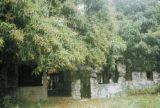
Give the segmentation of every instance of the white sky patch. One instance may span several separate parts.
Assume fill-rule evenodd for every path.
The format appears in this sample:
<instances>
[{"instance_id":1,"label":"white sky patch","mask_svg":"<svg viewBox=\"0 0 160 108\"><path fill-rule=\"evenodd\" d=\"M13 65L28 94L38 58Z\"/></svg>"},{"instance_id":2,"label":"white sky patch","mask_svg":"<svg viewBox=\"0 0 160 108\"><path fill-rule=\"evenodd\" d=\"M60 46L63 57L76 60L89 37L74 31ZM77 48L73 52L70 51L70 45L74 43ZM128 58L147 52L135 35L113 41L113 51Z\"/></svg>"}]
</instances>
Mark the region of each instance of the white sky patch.
<instances>
[{"instance_id":1,"label":"white sky patch","mask_svg":"<svg viewBox=\"0 0 160 108\"><path fill-rule=\"evenodd\" d=\"M85 4L80 4L76 6L78 7L77 8L79 12L83 15L85 12L85 6L86 8Z\"/></svg>"}]
</instances>

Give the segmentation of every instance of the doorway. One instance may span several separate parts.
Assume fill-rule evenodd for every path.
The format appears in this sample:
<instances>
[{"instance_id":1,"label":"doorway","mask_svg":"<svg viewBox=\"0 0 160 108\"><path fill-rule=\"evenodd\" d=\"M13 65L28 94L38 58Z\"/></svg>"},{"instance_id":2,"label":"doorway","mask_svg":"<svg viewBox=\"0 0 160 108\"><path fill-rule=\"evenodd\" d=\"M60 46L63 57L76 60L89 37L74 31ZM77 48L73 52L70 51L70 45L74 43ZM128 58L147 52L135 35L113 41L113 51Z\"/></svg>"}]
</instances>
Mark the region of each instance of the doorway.
<instances>
[{"instance_id":1,"label":"doorway","mask_svg":"<svg viewBox=\"0 0 160 108\"><path fill-rule=\"evenodd\" d=\"M57 73L49 74L48 82L49 80L48 89L48 96L71 96L71 86L70 75L67 75L69 74L64 72L61 72Z\"/></svg>"}]
</instances>

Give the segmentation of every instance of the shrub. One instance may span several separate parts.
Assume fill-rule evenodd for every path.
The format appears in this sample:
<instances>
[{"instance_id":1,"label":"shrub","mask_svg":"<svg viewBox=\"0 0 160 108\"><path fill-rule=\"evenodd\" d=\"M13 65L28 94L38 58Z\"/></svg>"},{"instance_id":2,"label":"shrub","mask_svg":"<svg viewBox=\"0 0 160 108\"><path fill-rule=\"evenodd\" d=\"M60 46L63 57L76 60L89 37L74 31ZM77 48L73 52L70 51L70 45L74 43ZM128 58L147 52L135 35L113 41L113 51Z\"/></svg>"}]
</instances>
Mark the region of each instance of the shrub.
<instances>
[{"instance_id":1,"label":"shrub","mask_svg":"<svg viewBox=\"0 0 160 108\"><path fill-rule=\"evenodd\" d=\"M151 88L139 89L129 89L128 92L129 95L139 95L152 94L156 94L160 93L160 84L159 84L156 86Z\"/></svg>"},{"instance_id":2,"label":"shrub","mask_svg":"<svg viewBox=\"0 0 160 108\"><path fill-rule=\"evenodd\" d=\"M13 106L12 100L10 96L5 96L3 99L2 106L3 104L3 108L12 108Z\"/></svg>"},{"instance_id":3,"label":"shrub","mask_svg":"<svg viewBox=\"0 0 160 108\"><path fill-rule=\"evenodd\" d=\"M0 101L0 108L20 108L18 107L20 106L16 105L17 101L16 99L11 97L12 96L4 96Z\"/></svg>"}]
</instances>

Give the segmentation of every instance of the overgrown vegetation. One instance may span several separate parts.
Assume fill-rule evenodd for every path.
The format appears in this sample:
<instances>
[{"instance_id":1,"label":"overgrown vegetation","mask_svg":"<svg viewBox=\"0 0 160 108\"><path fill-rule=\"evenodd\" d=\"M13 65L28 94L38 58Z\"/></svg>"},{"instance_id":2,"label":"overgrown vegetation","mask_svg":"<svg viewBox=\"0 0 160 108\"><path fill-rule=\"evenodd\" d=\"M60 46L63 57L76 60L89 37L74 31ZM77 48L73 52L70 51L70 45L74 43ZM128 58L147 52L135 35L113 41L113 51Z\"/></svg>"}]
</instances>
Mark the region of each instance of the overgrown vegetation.
<instances>
[{"instance_id":1,"label":"overgrown vegetation","mask_svg":"<svg viewBox=\"0 0 160 108\"><path fill-rule=\"evenodd\" d=\"M110 30L112 24L108 21L110 20L107 13L107 3L103 3L103 0L97 1L87 1L67 0L57 1L51 0L47 1L43 0L39 0L35 1L29 0L24 1L20 0L19 1L13 0L3 0L0 2L1 6L0 12L1 12L0 20L1 32L1 55L6 55L6 50L10 55L10 56L15 58L19 61L26 61L31 60L35 61L38 65L35 72L54 72L67 70L74 71L79 67L83 65L89 68L100 70L103 65L106 64L107 59L107 55L109 52L109 47L111 43L112 33ZM3 56L1 56L2 65L5 61Z\"/></svg>"},{"instance_id":2,"label":"overgrown vegetation","mask_svg":"<svg viewBox=\"0 0 160 108\"><path fill-rule=\"evenodd\" d=\"M17 102L17 100L12 98L11 96L6 96L0 99L0 107L3 108L16 108Z\"/></svg>"},{"instance_id":3,"label":"overgrown vegetation","mask_svg":"<svg viewBox=\"0 0 160 108\"><path fill-rule=\"evenodd\" d=\"M118 13L117 18L119 22L120 27L119 34L123 39L126 43L127 47L127 49L124 53L124 58L127 65L127 76L128 74L129 76L132 71L143 71L152 72L153 70L158 71L159 71L159 67L160 59L159 57L160 53L160 39L159 28L160 24L159 19L159 13L160 5L158 0L133 0L135 1L129 0L115 0L116 5Z\"/></svg>"},{"instance_id":4,"label":"overgrown vegetation","mask_svg":"<svg viewBox=\"0 0 160 108\"><path fill-rule=\"evenodd\" d=\"M128 95L133 96L138 95L136 96L141 95L156 95L160 93L160 85L156 85L156 86L151 88L137 89L129 89L128 91Z\"/></svg>"},{"instance_id":5,"label":"overgrown vegetation","mask_svg":"<svg viewBox=\"0 0 160 108\"><path fill-rule=\"evenodd\" d=\"M112 10L112 6L110 6L112 0L1 0L0 3L0 74L7 75L18 71L19 64L24 61L33 61L37 63L37 67L33 72L37 74L44 72L55 72L66 71L75 72L75 75L82 74L78 76L87 76L93 71L102 71L106 66L110 76L115 79L116 74L116 65L117 61L121 61L127 65L127 73L126 77L130 79L131 72L136 70L149 72L155 71L159 72L160 62L160 4L158 0L114 0L116 11ZM7 77L2 79L7 80ZM112 16L116 17L114 20Z\"/></svg>"},{"instance_id":6,"label":"overgrown vegetation","mask_svg":"<svg viewBox=\"0 0 160 108\"><path fill-rule=\"evenodd\" d=\"M29 0L0 0L0 26L1 66L8 62L8 59L13 60L16 65L18 62L31 60L35 61L38 65L35 72L54 72L67 70L70 71L75 71L79 69L79 67L85 67L92 70L102 70L103 66L107 65L114 77L116 61L120 59L127 64L128 72L138 69L140 70L149 71L158 70L159 64L159 49L160 43L159 38L159 4L157 0L142 1L118 0L114 1L116 5L117 11L116 15L119 26L119 33L115 33L114 28L114 21L110 15L108 9L111 8L108 1L102 0L63 0L59 1L53 0L39 0L35 1Z\"/></svg>"}]
</instances>

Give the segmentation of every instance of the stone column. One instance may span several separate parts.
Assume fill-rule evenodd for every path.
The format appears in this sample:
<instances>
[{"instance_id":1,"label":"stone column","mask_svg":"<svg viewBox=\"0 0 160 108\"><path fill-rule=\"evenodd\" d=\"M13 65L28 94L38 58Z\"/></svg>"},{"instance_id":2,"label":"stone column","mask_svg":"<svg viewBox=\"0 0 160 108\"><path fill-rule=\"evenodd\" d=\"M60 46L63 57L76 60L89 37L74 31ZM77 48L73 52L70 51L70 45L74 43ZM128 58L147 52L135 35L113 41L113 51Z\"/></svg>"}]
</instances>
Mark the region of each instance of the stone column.
<instances>
[{"instance_id":1,"label":"stone column","mask_svg":"<svg viewBox=\"0 0 160 108\"><path fill-rule=\"evenodd\" d=\"M72 98L75 99L81 99L81 80L79 78L78 80L74 80L71 85L71 90Z\"/></svg>"},{"instance_id":2,"label":"stone column","mask_svg":"<svg viewBox=\"0 0 160 108\"><path fill-rule=\"evenodd\" d=\"M90 95L92 99L94 99L98 97L98 93L97 95L98 91L97 89L98 87L97 75L96 72L92 72L90 76L90 92L91 94Z\"/></svg>"},{"instance_id":3,"label":"stone column","mask_svg":"<svg viewBox=\"0 0 160 108\"><path fill-rule=\"evenodd\" d=\"M119 74L118 83L124 83L125 81L126 67L126 65L119 62L117 64L117 70Z\"/></svg>"},{"instance_id":4,"label":"stone column","mask_svg":"<svg viewBox=\"0 0 160 108\"><path fill-rule=\"evenodd\" d=\"M43 83L42 82L43 85L42 90L43 88L42 92L43 96L43 100L47 100L48 94L48 92L47 87L48 89L48 84L47 73L43 73L42 81Z\"/></svg>"},{"instance_id":5,"label":"stone column","mask_svg":"<svg viewBox=\"0 0 160 108\"><path fill-rule=\"evenodd\" d=\"M153 71L153 81L156 83L160 83L160 73L159 73L155 71Z\"/></svg>"}]
</instances>

